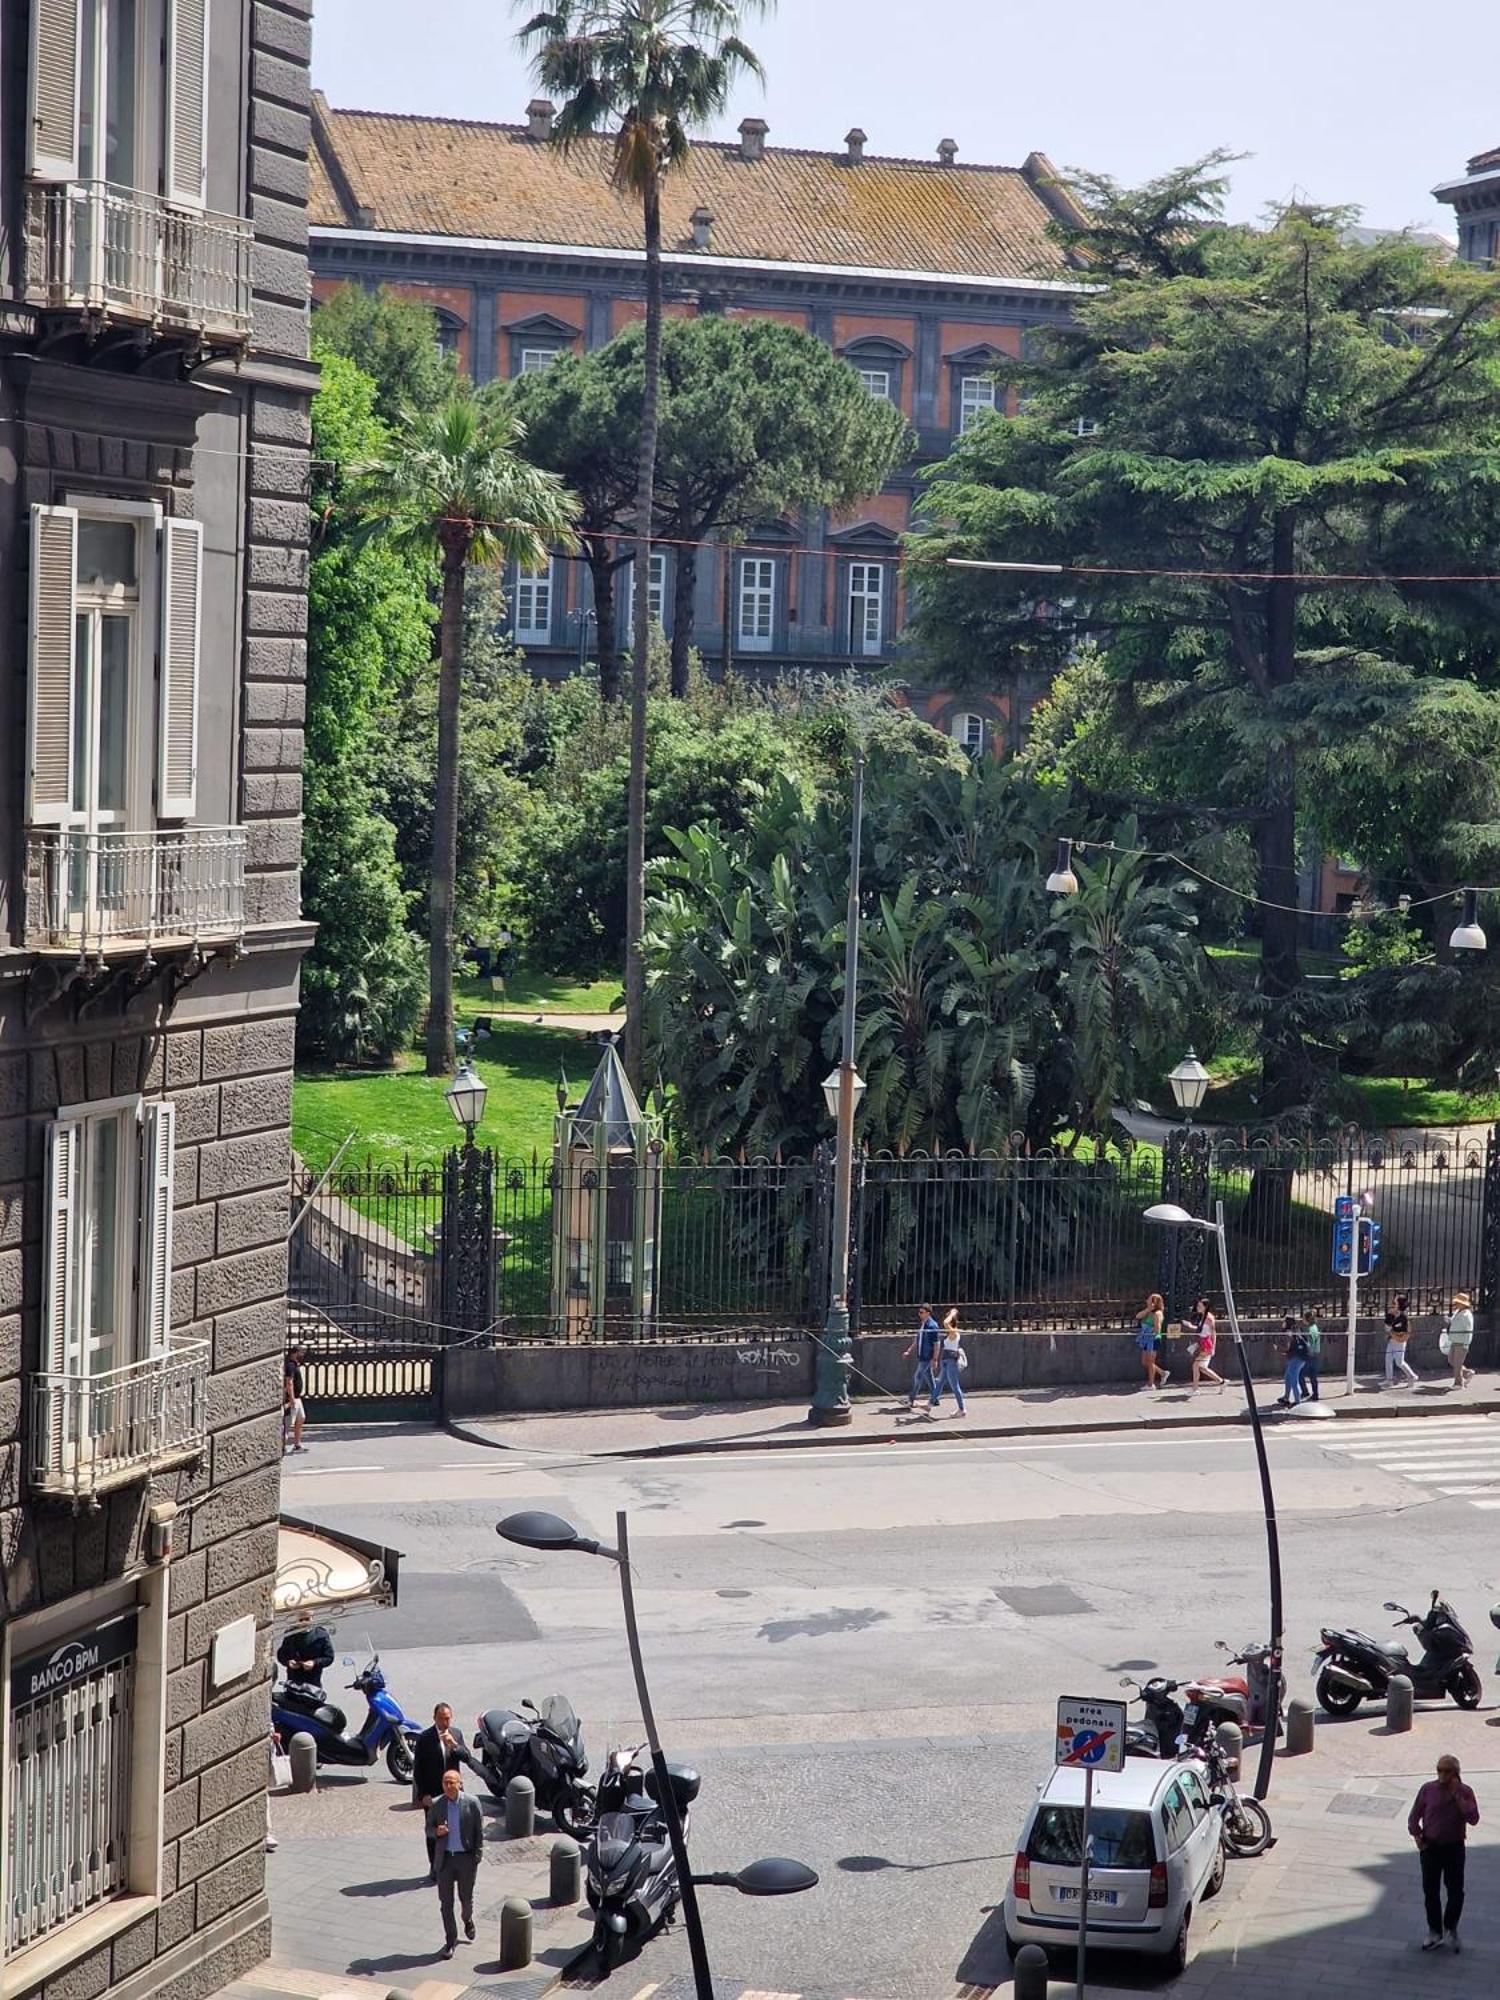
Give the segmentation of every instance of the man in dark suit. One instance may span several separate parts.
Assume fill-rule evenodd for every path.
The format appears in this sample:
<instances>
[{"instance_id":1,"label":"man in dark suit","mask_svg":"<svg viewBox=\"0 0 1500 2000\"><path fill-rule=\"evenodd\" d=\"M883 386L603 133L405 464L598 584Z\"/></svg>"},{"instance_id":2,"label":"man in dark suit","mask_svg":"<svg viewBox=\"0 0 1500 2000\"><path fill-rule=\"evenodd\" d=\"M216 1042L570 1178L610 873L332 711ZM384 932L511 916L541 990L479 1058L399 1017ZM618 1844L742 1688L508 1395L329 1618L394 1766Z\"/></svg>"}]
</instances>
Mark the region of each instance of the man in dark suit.
<instances>
[{"instance_id":1,"label":"man in dark suit","mask_svg":"<svg viewBox=\"0 0 1500 2000\"><path fill-rule=\"evenodd\" d=\"M456 1889L464 1923L465 1938L472 1942L476 1936L473 1909L474 1888L483 1845L483 1816L477 1800L463 1794L461 1773L454 1767L443 1774L441 1793L426 1814L428 1834L440 1851L437 1879L445 1936L442 1958L451 1959L458 1941L454 1905Z\"/></svg>"},{"instance_id":2,"label":"man in dark suit","mask_svg":"<svg viewBox=\"0 0 1500 2000\"><path fill-rule=\"evenodd\" d=\"M442 1794L442 1782L445 1772L465 1763L473 1765L462 1731L454 1726L452 1705L440 1701L434 1708L432 1725L418 1734L413 1747L413 1786L425 1815ZM430 1828L426 1831L429 1880L436 1881L436 1847Z\"/></svg>"}]
</instances>

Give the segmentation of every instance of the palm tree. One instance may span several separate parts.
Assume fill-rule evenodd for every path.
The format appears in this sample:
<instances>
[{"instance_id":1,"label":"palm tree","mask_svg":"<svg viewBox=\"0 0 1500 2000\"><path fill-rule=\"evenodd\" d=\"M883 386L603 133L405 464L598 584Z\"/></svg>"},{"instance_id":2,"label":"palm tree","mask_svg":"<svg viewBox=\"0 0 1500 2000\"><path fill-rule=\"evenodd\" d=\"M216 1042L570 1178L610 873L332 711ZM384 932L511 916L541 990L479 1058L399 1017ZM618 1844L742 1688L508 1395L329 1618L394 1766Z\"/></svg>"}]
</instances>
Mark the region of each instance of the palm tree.
<instances>
[{"instance_id":1,"label":"palm tree","mask_svg":"<svg viewBox=\"0 0 1500 2000\"><path fill-rule=\"evenodd\" d=\"M437 759L430 900L430 999L426 1043L426 1073L433 1077L451 1071L455 1055L453 1002L454 916L458 806L459 719L465 578L469 565L539 567L553 550L571 551L576 502L554 474L533 467L517 454L523 431L512 414L461 389L433 411L401 413L385 457L361 470L356 491L367 534L381 536L414 560L439 566L441 585Z\"/></svg>"},{"instance_id":2,"label":"palm tree","mask_svg":"<svg viewBox=\"0 0 1500 2000\"><path fill-rule=\"evenodd\" d=\"M526 22L518 37L532 52L537 83L562 102L554 138L565 151L586 136L607 132L613 136L612 182L641 203L646 263L645 376L637 487L627 865L625 1067L638 1093L644 1085L645 966L643 952L650 540L653 520L662 311L661 192L665 175L687 158L690 133L723 111L739 74L762 75L760 61L739 34L745 15L764 12L775 0L558 0Z\"/></svg>"}]
</instances>

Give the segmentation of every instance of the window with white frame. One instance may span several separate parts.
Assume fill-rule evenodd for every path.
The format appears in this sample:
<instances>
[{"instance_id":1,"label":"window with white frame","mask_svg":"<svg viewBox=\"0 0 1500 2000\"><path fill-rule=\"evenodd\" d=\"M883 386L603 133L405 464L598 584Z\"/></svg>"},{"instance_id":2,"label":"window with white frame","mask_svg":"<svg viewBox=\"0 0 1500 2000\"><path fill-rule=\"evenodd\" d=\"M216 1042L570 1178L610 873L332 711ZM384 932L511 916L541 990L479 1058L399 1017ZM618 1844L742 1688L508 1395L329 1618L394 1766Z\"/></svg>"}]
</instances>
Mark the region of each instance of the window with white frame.
<instances>
[{"instance_id":1,"label":"window with white frame","mask_svg":"<svg viewBox=\"0 0 1500 2000\"><path fill-rule=\"evenodd\" d=\"M648 617L652 623L665 629L667 551L653 550L649 556ZM627 644L633 623L635 568L633 559L617 572L617 627Z\"/></svg>"},{"instance_id":2,"label":"window with white frame","mask_svg":"<svg viewBox=\"0 0 1500 2000\"><path fill-rule=\"evenodd\" d=\"M536 569L520 568L516 574L513 627L515 640L522 644L544 645L551 643L553 598L553 565L551 559Z\"/></svg>"},{"instance_id":3,"label":"window with white frame","mask_svg":"<svg viewBox=\"0 0 1500 2000\"><path fill-rule=\"evenodd\" d=\"M765 557L746 557L740 561L737 628L739 648L746 651L768 651L772 649L775 630L777 559Z\"/></svg>"},{"instance_id":4,"label":"window with white frame","mask_svg":"<svg viewBox=\"0 0 1500 2000\"><path fill-rule=\"evenodd\" d=\"M543 372L555 362L562 350L555 345L543 346L522 346L519 350L517 371L521 376Z\"/></svg>"},{"instance_id":5,"label":"window with white frame","mask_svg":"<svg viewBox=\"0 0 1500 2000\"><path fill-rule=\"evenodd\" d=\"M873 399L892 401L892 388L891 373L888 368L860 366L857 371L862 386Z\"/></svg>"},{"instance_id":6,"label":"window with white frame","mask_svg":"<svg viewBox=\"0 0 1500 2000\"><path fill-rule=\"evenodd\" d=\"M1073 422L1072 427L1074 434L1081 438L1090 437L1098 433L1099 427L1097 420L1084 416L1079 416Z\"/></svg>"},{"instance_id":7,"label":"window with white frame","mask_svg":"<svg viewBox=\"0 0 1500 2000\"><path fill-rule=\"evenodd\" d=\"M960 377L959 394L959 434L965 433L983 417L994 412L997 407L997 385L993 378L985 374L971 373Z\"/></svg>"},{"instance_id":8,"label":"window with white frame","mask_svg":"<svg viewBox=\"0 0 1500 2000\"><path fill-rule=\"evenodd\" d=\"M986 747L987 735L987 726L983 716L970 712L960 712L953 717L950 727L952 738L972 756L979 756Z\"/></svg>"},{"instance_id":9,"label":"window with white frame","mask_svg":"<svg viewBox=\"0 0 1500 2000\"><path fill-rule=\"evenodd\" d=\"M866 656L878 655L882 647L884 632L884 565L876 561L858 561L848 564L848 646L851 654Z\"/></svg>"}]
</instances>

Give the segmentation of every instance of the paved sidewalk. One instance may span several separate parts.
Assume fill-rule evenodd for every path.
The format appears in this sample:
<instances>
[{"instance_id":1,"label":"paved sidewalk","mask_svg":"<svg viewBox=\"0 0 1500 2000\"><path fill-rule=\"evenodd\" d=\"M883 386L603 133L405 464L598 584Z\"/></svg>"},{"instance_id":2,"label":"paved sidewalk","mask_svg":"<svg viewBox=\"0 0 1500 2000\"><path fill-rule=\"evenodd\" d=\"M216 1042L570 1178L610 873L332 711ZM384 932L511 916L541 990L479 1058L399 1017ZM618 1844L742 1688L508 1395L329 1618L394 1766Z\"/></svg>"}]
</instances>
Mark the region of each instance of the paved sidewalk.
<instances>
[{"instance_id":1,"label":"paved sidewalk","mask_svg":"<svg viewBox=\"0 0 1500 2000\"><path fill-rule=\"evenodd\" d=\"M1011 1439L1074 1433L1184 1429L1247 1421L1242 1389L1232 1376L1223 1390L1172 1385L1152 1394L1133 1387L1054 1388L969 1394L967 1417L956 1419L946 1398L937 1418L908 1414L904 1399L881 1397L855 1400L851 1424L835 1429L809 1423L807 1403L740 1403L515 1415L454 1420L449 1431L471 1442L563 1458L640 1457L805 1447L877 1446L915 1439ZM1426 1380L1413 1390L1386 1390L1365 1381L1346 1402L1342 1383L1323 1382L1323 1409L1365 1418L1500 1414L1500 1383L1488 1375L1455 1392L1444 1381ZM1278 1424L1312 1425L1311 1406L1287 1414L1270 1410L1278 1385L1257 1383L1262 1410Z\"/></svg>"},{"instance_id":2,"label":"paved sidewalk","mask_svg":"<svg viewBox=\"0 0 1500 2000\"><path fill-rule=\"evenodd\" d=\"M482 1793L487 1839L475 1893L476 1943L460 1940L453 1961L439 1958L443 1937L437 1890L425 1884L426 1862L419 1807L381 1770L365 1778L328 1774L310 1795L273 1794L270 1813L279 1848L267 1856L267 1883L273 1922L272 1961L229 1990L236 2000L267 2000L274 1995L320 2000L336 1994L380 2000L394 1987L423 2000L458 2000L471 1990L509 2000L538 2000L556 1984L592 1936L585 1906L557 1907L549 1903L548 1856L554 1835L544 1814L531 1840L505 1841L497 1804ZM503 1974L498 1966L499 1910L508 1897L523 1897L533 1905L533 1967Z\"/></svg>"}]
</instances>

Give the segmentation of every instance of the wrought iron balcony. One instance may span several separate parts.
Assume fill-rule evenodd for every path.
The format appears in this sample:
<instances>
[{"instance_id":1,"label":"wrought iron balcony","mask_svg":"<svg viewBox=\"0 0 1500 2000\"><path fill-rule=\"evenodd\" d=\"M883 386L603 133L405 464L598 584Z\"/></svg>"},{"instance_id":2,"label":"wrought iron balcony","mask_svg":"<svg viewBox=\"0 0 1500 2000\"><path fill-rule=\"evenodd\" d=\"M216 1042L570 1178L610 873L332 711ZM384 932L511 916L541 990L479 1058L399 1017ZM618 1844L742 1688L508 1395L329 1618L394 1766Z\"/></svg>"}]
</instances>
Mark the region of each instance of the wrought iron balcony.
<instances>
[{"instance_id":1,"label":"wrought iron balcony","mask_svg":"<svg viewBox=\"0 0 1500 2000\"><path fill-rule=\"evenodd\" d=\"M172 208L156 196L99 180L30 185L26 189L26 300L39 307L149 325L164 333L189 332L238 344L248 338L251 324L251 226L244 218Z\"/></svg>"},{"instance_id":2,"label":"wrought iron balcony","mask_svg":"<svg viewBox=\"0 0 1500 2000\"><path fill-rule=\"evenodd\" d=\"M196 1456L205 1449L210 1343L194 1342L119 1369L93 1374L42 1371L32 1377L29 1482L34 1492L79 1502L144 1476L163 1465Z\"/></svg>"},{"instance_id":3,"label":"wrought iron balcony","mask_svg":"<svg viewBox=\"0 0 1500 2000\"><path fill-rule=\"evenodd\" d=\"M35 950L64 949L92 955L135 946L232 939L244 931L246 829L234 827L190 827L132 831L85 832L69 829L32 829L27 836L24 945Z\"/></svg>"}]
</instances>

